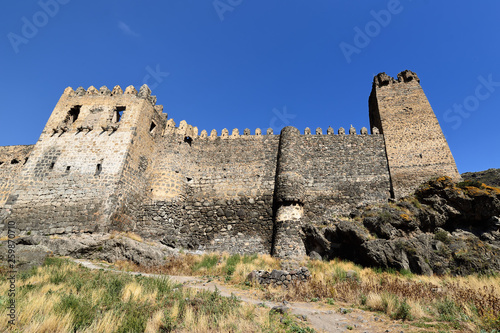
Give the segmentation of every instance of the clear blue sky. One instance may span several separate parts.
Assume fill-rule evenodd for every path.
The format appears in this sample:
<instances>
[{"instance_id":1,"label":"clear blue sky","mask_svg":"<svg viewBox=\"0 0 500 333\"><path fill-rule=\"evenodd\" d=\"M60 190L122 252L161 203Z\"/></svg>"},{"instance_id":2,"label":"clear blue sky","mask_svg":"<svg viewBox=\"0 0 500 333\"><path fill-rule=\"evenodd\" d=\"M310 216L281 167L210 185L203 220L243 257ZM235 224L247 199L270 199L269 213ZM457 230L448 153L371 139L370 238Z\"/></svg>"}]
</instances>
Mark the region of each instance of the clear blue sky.
<instances>
[{"instance_id":1,"label":"clear blue sky","mask_svg":"<svg viewBox=\"0 0 500 333\"><path fill-rule=\"evenodd\" d=\"M388 1L224 0L108 1L44 0L39 1L12 1L5 3L0 15L0 145L34 144L65 87L136 86L148 82L163 108L177 123L184 119L200 129L249 129L274 127L275 132L285 125L292 125L303 131L305 127L315 128L368 127L368 98L374 73L385 72L393 76L402 70L410 69L416 72L444 131L460 172L499 168L500 82L500 2L496 0L468 1L392 0Z\"/></svg>"}]
</instances>

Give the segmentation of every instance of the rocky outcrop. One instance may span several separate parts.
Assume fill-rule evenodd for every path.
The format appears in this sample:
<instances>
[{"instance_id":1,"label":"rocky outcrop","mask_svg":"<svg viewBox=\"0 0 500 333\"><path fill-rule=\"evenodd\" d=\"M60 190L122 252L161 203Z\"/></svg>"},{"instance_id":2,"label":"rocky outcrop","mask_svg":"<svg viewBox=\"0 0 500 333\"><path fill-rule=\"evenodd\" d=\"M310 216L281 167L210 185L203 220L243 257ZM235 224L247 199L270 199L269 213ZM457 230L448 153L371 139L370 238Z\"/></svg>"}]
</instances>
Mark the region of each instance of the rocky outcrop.
<instances>
[{"instance_id":1,"label":"rocky outcrop","mask_svg":"<svg viewBox=\"0 0 500 333\"><path fill-rule=\"evenodd\" d=\"M473 181L477 181L492 186L500 187L500 169L492 169L494 168L486 170L477 172L468 172L461 174L462 178L465 180Z\"/></svg>"},{"instance_id":2,"label":"rocky outcrop","mask_svg":"<svg viewBox=\"0 0 500 333\"><path fill-rule=\"evenodd\" d=\"M303 238L308 254L318 255L324 258L340 257L367 266L410 270L415 273L428 275L449 273L456 274L466 274L477 272L500 271L500 189L475 182L454 183L449 177L441 177L423 184L412 196L383 205L365 205L352 212L350 220L339 220L327 227L309 225L303 228L305 236Z\"/></svg>"},{"instance_id":3,"label":"rocky outcrop","mask_svg":"<svg viewBox=\"0 0 500 333\"><path fill-rule=\"evenodd\" d=\"M147 266L154 266L164 264L166 259L171 256L176 254L177 252L164 245L157 243L150 243L130 238L125 235L119 234L81 234L79 235L50 237L44 236L29 236L17 238L13 240L16 245L16 259L18 263L17 268L22 270L42 263L47 255L69 256L77 258L95 259L102 260L109 262L115 262L120 260L133 262L138 265ZM0 246L0 256L6 256L7 245L5 240L3 246Z\"/></svg>"},{"instance_id":4,"label":"rocky outcrop","mask_svg":"<svg viewBox=\"0 0 500 333\"><path fill-rule=\"evenodd\" d=\"M287 271L285 270L277 270L275 269L271 272L260 270L255 270L250 273L247 278L247 281L254 282L265 285L281 285L287 287L292 284L300 282L305 282L309 279L311 275L309 271L306 267L300 267L299 269Z\"/></svg>"}]
</instances>

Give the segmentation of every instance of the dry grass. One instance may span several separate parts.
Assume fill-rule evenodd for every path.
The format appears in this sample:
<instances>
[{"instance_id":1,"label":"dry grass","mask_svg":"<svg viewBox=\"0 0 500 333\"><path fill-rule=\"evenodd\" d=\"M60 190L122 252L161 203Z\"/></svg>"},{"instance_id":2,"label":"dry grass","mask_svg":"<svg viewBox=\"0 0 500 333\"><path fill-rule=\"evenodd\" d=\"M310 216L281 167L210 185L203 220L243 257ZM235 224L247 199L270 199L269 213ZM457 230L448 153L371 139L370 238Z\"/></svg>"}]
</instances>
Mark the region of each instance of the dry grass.
<instances>
[{"instance_id":1,"label":"dry grass","mask_svg":"<svg viewBox=\"0 0 500 333\"><path fill-rule=\"evenodd\" d=\"M382 272L367 268L363 268L352 263L340 260L333 260L329 262L308 259L300 264L308 267L312 275L308 283L298 283L287 289L275 286L264 287L256 286L266 299L277 301L309 301L313 299L322 300L327 303L331 300L354 305L368 310L382 312L396 319L412 320L416 326L429 321L437 322L438 327L468 327L472 331L480 329L491 330L500 325L500 276L470 276L464 277L440 276L419 276L404 272ZM251 256L241 256L215 253L201 256L185 255L170 259L165 266L147 268L132 266L126 263L118 263L119 267L153 273L163 273L175 275L204 275L217 277L221 281L247 288L246 277L253 270L266 270L279 269L280 264L278 260L267 255Z\"/></svg>"},{"instance_id":2,"label":"dry grass","mask_svg":"<svg viewBox=\"0 0 500 333\"><path fill-rule=\"evenodd\" d=\"M234 297L222 297L218 292L198 291L173 284L167 279L138 276L101 271L92 271L68 261L49 257L48 265L18 275L17 284L17 320L15 326L9 326L6 320L0 320L0 332L86 332L184 332L289 332L291 328L302 329L295 321L288 319L284 322L280 322L280 318L270 314L269 309L243 304ZM0 300L8 299L8 281L5 276L0 276ZM1 318L7 318L7 310L4 306L0 311Z\"/></svg>"},{"instance_id":3,"label":"dry grass","mask_svg":"<svg viewBox=\"0 0 500 333\"><path fill-rule=\"evenodd\" d=\"M135 233L130 231L124 232L112 231L112 232L109 237L111 239L113 239L117 237L126 237L139 242L144 242L143 238L139 235Z\"/></svg>"}]
</instances>

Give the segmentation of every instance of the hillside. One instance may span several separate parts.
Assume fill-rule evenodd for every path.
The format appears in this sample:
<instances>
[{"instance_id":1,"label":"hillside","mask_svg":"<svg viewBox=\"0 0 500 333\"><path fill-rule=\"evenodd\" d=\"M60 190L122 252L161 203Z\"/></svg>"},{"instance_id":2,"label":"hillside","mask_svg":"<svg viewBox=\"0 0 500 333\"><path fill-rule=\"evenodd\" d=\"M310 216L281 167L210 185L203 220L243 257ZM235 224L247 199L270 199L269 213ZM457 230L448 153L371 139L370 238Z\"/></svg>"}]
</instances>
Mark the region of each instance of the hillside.
<instances>
[{"instance_id":1,"label":"hillside","mask_svg":"<svg viewBox=\"0 0 500 333\"><path fill-rule=\"evenodd\" d=\"M500 187L500 169L492 169L494 168L483 171L475 172L468 172L461 174L464 180L473 180L481 182L486 184L492 186Z\"/></svg>"}]
</instances>

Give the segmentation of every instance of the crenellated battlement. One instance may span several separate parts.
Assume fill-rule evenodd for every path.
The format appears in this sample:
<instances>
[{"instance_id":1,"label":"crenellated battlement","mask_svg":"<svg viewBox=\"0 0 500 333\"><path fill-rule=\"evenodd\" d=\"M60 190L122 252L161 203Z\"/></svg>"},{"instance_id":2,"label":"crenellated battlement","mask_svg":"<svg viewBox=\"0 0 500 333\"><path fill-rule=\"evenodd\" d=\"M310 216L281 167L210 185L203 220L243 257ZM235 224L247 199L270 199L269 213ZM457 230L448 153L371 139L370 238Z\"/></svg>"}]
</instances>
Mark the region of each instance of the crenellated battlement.
<instances>
[{"instance_id":1,"label":"crenellated battlement","mask_svg":"<svg viewBox=\"0 0 500 333\"><path fill-rule=\"evenodd\" d=\"M172 118L167 120L165 128L163 132L163 136L175 135L189 137L192 139L205 139L214 140L218 138L223 140L227 139L246 138L254 138L256 139L268 136L275 136L274 132L272 128L268 128L264 135L261 129L257 127L252 135L250 128L244 128L242 135L237 127L231 130L231 134L227 128L222 129L220 133L215 129L211 130L210 135L208 133L205 129L199 133L198 128L188 124L185 120L182 120L178 127ZM308 136L323 136L346 135L345 129L341 126L338 130L336 134L334 130L330 125L324 134L321 127L316 128L315 133L311 133L311 129L307 126L301 135ZM356 129L351 125L349 129L348 135L369 135L367 127L362 127L359 133L357 133ZM373 127L370 135L379 135L380 133L377 127Z\"/></svg>"},{"instance_id":2,"label":"crenellated battlement","mask_svg":"<svg viewBox=\"0 0 500 333\"><path fill-rule=\"evenodd\" d=\"M152 106L156 106L157 99L156 96L152 96L150 88L145 84L140 87L138 92L135 87L131 85L129 86L123 91L121 87L117 85L111 90L106 86L102 86L99 90L93 86L86 89L79 87L75 90L71 87L67 87L64 91L63 96L68 97L113 97L115 98L131 96L136 96L137 98L144 99L150 102Z\"/></svg>"},{"instance_id":3,"label":"crenellated battlement","mask_svg":"<svg viewBox=\"0 0 500 333\"><path fill-rule=\"evenodd\" d=\"M99 90L93 86L86 89L79 87L75 90L71 87L66 88L45 129L44 133L54 136L60 136L66 133L101 133L106 132L110 135L116 132L125 126L127 128L133 127L132 123L137 122L137 114L143 112L139 110L145 106L151 108L151 113L155 115L151 124L164 126L162 121L168 116L163 111L163 106L156 104L156 96L152 96L150 88L145 84L137 91L134 86L129 86L124 90L118 85L111 90L105 86L100 87ZM141 102L142 101L148 101L145 104Z\"/></svg>"},{"instance_id":4,"label":"crenellated battlement","mask_svg":"<svg viewBox=\"0 0 500 333\"><path fill-rule=\"evenodd\" d=\"M409 70L405 70L397 74L397 79L394 78L388 75L384 72L378 74L374 77L373 84L374 87L382 87L400 83L408 83L413 81L420 84L420 80L417 75L417 74Z\"/></svg>"}]
</instances>

